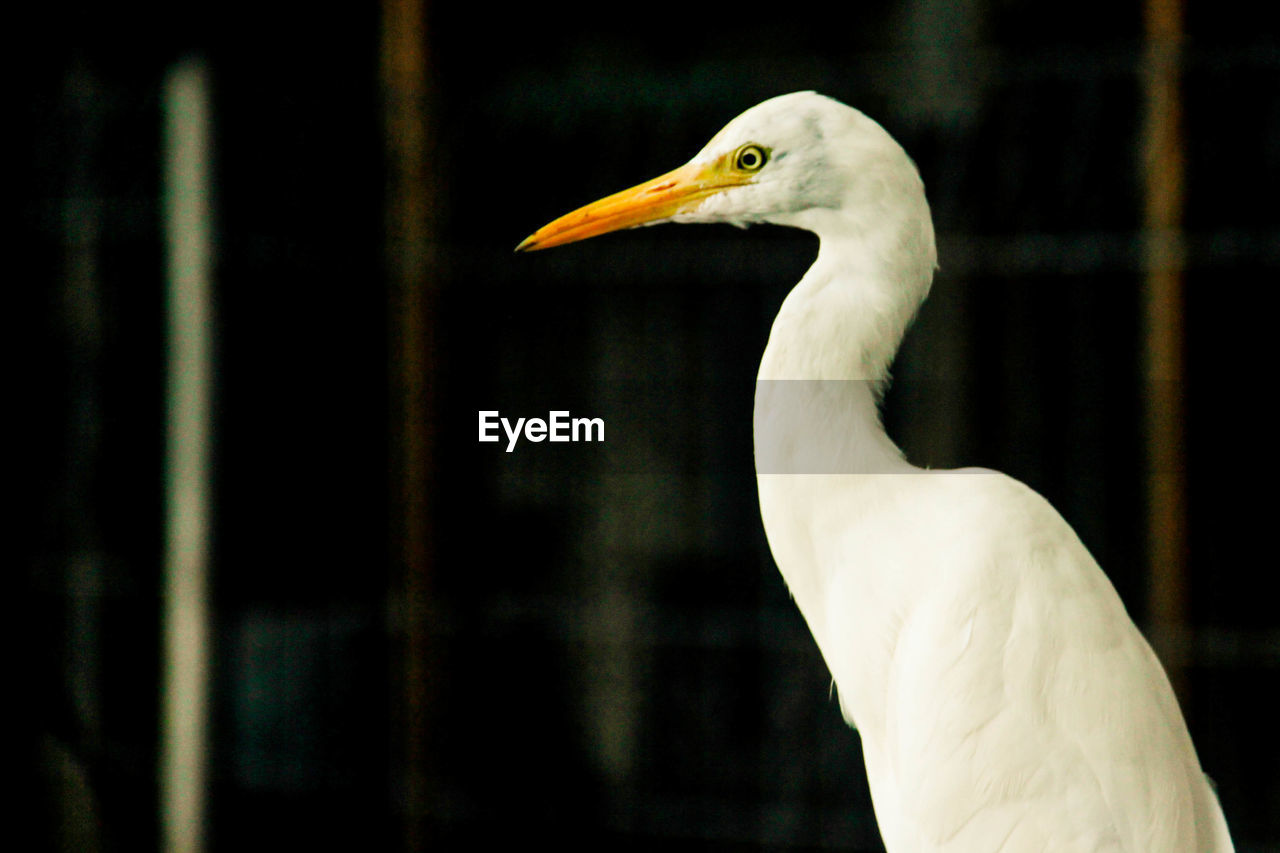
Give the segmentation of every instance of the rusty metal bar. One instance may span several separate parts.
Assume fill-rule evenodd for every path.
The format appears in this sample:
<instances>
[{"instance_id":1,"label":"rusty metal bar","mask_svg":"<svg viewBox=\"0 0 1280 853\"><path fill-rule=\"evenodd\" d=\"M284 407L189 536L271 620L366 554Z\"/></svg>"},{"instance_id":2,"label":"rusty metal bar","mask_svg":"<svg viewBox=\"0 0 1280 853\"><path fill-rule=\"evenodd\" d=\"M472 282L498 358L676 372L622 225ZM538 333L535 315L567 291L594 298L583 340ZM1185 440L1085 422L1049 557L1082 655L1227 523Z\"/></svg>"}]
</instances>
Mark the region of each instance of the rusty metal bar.
<instances>
[{"instance_id":1,"label":"rusty metal bar","mask_svg":"<svg viewBox=\"0 0 1280 853\"><path fill-rule=\"evenodd\" d=\"M392 541L390 623L393 634L391 755L403 803L403 847L407 852L425 849L424 815L433 672L427 618L432 557L432 508L430 483L434 466L434 342L432 322L435 312L431 202L434 196L430 164L430 101L424 0L384 0L382 6L381 77L388 180L385 201L385 242L390 300L391 475Z\"/></svg>"},{"instance_id":2,"label":"rusty metal bar","mask_svg":"<svg viewBox=\"0 0 1280 853\"><path fill-rule=\"evenodd\" d=\"M1184 12L1182 0L1144 0L1144 16L1146 43L1143 73L1145 112L1142 134L1145 282L1143 291L1145 418L1147 469L1148 616L1154 646L1168 669L1176 690L1185 699L1185 668L1190 652L1187 640L1187 518L1184 421L1184 311L1183 276L1185 245L1182 229L1186 164L1180 89Z\"/></svg>"}]
</instances>

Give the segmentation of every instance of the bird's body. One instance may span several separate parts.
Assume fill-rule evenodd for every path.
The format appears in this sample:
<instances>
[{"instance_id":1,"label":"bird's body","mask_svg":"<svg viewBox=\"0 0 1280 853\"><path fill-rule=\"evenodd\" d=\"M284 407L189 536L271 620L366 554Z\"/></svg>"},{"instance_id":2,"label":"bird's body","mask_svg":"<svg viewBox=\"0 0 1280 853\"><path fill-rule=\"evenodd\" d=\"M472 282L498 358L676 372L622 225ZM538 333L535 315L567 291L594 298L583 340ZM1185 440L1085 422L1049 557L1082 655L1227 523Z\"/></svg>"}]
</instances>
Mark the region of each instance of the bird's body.
<instances>
[{"instance_id":1,"label":"bird's body","mask_svg":"<svg viewBox=\"0 0 1280 853\"><path fill-rule=\"evenodd\" d=\"M1163 670L1122 607L1113 589L1072 531L1040 496L1012 479L991 471L921 473L763 475L760 490L770 544L837 684L843 714L859 731L878 820L889 851L1051 850L1212 851L1221 821Z\"/></svg>"},{"instance_id":2,"label":"bird's body","mask_svg":"<svg viewBox=\"0 0 1280 853\"><path fill-rule=\"evenodd\" d=\"M806 91L769 100L736 118L682 169L568 215L534 234L521 248L539 248L653 220L771 222L813 230L821 238L818 259L784 301L760 365L755 405L756 466L762 516L772 552L834 678L845 719L859 730L877 819L888 851L1180 851L1210 853L1232 849L1224 818L1200 765L1166 674L1098 565L1066 522L1033 490L1002 474L978 469L931 471L910 466L882 429L876 403L901 337L930 286L935 265L933 228L921 181L908 156L879 125L843 104Z\"/></svg>"}]
</instances>

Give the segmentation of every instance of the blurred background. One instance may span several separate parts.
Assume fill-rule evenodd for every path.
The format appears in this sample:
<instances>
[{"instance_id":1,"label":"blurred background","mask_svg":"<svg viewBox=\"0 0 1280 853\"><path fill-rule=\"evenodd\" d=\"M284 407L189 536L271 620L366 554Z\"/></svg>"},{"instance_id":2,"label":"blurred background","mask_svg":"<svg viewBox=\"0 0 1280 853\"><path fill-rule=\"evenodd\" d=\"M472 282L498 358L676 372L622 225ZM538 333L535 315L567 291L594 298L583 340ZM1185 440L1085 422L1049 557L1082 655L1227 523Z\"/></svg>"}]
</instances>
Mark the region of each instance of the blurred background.
<instances>
[{"instance_id":1,"label":"blurred background","mask_svg":"<svg viewBox=\"0 0 1280 853\"><path fill-rule=\"evenodd\" d=\"M814 237L775 228L647 228L533 256L513 255L518 240L568 209L681 164L733 115L773 94L813 88L865 110L900 140L922 169L939 233L941 272L897 362L884 417L891 434L918 465L998 467L1043 492L1082 535L1171 670L1205 769L1215 780L1239 850L1280 849L1280 734L1269 692L1280 673L1270 478L1275 287L1280 270L1280 31L1272 4L995 0L887 0L832 6L647 4L606 10L388 0L378 4L191 3L162 12L73 1L16 19L16 232L8 299L23 364L14 364L16 645L17 832L37 850L466 849L535 839L623 850L879 850L856 733L844 726L823 663L769 556L756 507L749 426L755 370L774 312L815 254ZM477 411L541 418L552 408L605 419L605 445L479 444Z\"/></svg>"}]
</instances>

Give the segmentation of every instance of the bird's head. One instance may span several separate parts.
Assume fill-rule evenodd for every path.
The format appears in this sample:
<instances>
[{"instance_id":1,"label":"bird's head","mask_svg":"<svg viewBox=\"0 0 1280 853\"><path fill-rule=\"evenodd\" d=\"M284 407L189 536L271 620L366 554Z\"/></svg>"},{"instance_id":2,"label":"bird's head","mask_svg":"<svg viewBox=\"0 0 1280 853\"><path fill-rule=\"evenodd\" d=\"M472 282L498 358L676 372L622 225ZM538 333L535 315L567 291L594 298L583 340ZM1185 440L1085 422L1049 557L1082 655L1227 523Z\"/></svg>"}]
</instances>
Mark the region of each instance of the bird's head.
<instances>
[{"instance_id":1,"label":"bird's head","mask_svg":"<svg viewBox=\"0 0 1280 853\"><path fill-rule=\"evenodd\" d=\"M684 166L652 180L586 205L544 226L521 243L516 250L545 249L625 228L667 222L723 222L742 226L762 222L802 227L824 236L882 226L886 215L900 216L902 211L929 219L919 174L902 148L877 123L851 107L813 92L796 92L762 102L736 117Z\"/></svg>"}]
</instances>

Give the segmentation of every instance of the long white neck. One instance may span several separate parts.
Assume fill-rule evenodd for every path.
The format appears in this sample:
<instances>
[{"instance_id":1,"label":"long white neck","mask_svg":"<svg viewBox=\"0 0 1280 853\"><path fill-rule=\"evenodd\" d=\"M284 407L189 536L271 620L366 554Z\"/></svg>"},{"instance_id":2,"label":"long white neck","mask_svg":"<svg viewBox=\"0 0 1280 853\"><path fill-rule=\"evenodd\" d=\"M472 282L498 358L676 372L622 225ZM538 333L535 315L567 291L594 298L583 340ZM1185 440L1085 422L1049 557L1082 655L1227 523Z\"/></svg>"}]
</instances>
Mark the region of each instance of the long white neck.
<instances>
[{"instance_id":1,"label":"long white neck","mask_svg":"<svg viewBox=\"0 0 1280 853\"><path fill-rule=\"evenodd\" d=\"M901 454L881 427L877 404L902 335L929 288L934 266L933 228L921 193L922 216L851 222L835 213L798 215L794 223L818 232L822 243L815 263L787 296L774 322L758 373L755 415L757 469L758 473L868 473L895 469L903 465Z\"/></svg>"},{"instance_id":2,"label":"long white neck","mask_svg":"<svg viewBox=\"0 0 1280 853\"><path fill-rule=\"evenodd\" d=\"M832 234L824 221L796 222L820 233L821 246L817 260L788 296L773 325L758 373L754 414L755 452L762 515L775 560L825 655L828 630L824 607L830 567L813 552L814 526L833 511L841 512L841 525L855 524L864 511L873 511L888 480L880 475L914 472L882 427L877 404L890 364L912 315L927 292L934 267L933 235L926 208L913 229L889 221L852 233L847 228Z\"/></svg>"}]
</instances>

